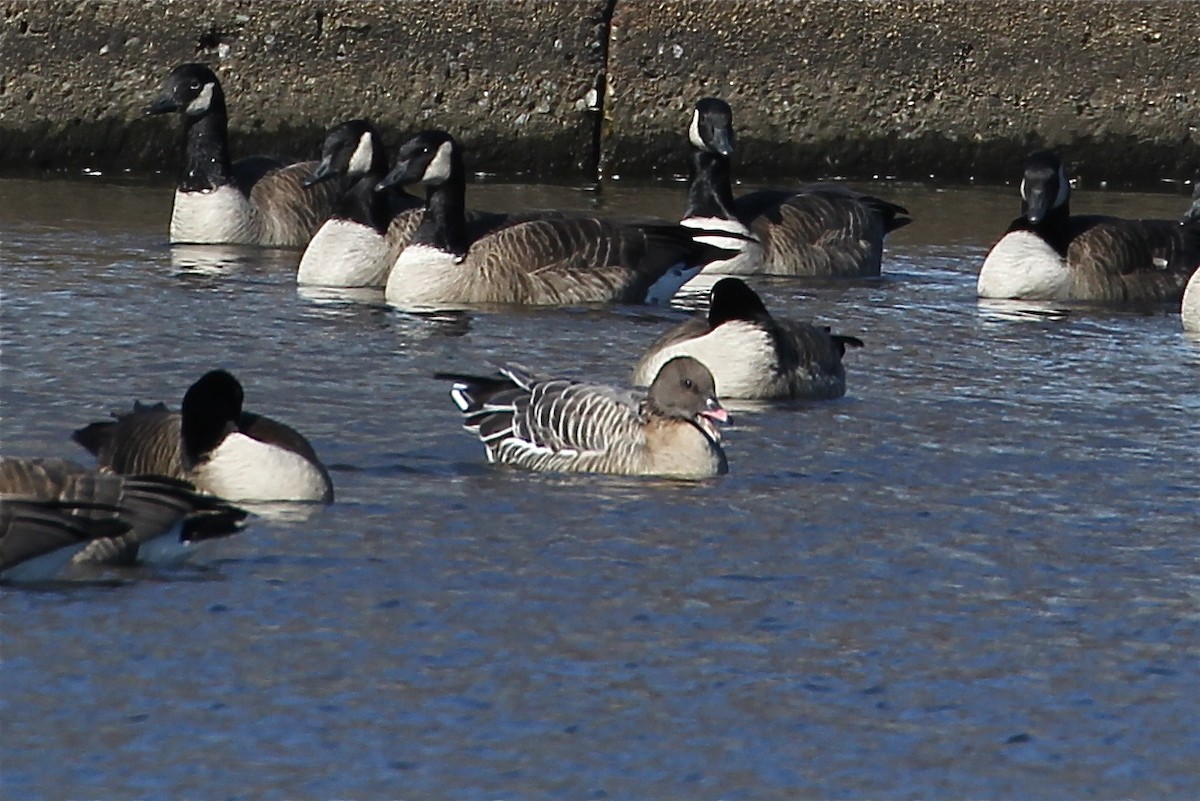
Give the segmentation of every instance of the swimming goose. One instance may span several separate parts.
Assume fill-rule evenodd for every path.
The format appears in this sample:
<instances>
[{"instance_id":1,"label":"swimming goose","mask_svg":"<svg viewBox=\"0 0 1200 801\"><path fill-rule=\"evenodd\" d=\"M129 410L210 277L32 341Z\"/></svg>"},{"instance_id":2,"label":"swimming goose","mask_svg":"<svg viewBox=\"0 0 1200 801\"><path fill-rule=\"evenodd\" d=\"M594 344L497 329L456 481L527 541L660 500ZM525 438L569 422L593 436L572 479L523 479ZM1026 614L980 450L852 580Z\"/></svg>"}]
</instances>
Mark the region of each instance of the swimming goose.
<instances>
[{"instance_id":1,"label":"swimming goose","mask_svg":"<svg viewBox=\"0 0 1200 801\"><path fill-rule=\"evenodd\" d=\"M730 158L735 148L731 106L717 98L704 98L696 104L689 128L689 162L690 182L688 200L682 224L701 233L703 241L739 250L737 257L709 263L705 272L823 277L859 277L880 275L884 236L911 222L904 207L837 185L807 185L792 189L763 189L734 198L731 188Z\"/></svg>"},{"instance_id":2,"label":"swimming goose","mask_svg":"<svg viewBox=\"0 0 1200 801\"><path fill-rule=\"evenodd\" d=\"M607 219L574 212L526 212L489 218L484 225L469 225L465 213L465 176L461 147L453 137L442 131L425 131L401 147L397 164L379 186L422 184L428 189L422 222L393 267L386 286L386 301L399 306L420 307L486 303L561 305L604 302L664 303L710 259L727 252L692 241L691 232L677 224L661 221Z\"/></svg>"},{"instance_id":3,"label":"swimming goose","mask_svg":"<svg viewBox=\"0 0 1200 801\"><path fill-rule=\"evenodd\" d=\"M96 456L101 467L122 474L157 474L188 480L201 490L233 501L313 501L332 503L334 495L330 477L309 442L293 428L265 416L243 411L243 387L229 372L216 369L199 378L185 393L179 413L171 412L162 403L151 406L136 404L132 413L116 416L114 420L96 422L74 432L73 439Z\"/></svg>"},{"instance_id":4,"label":"swimming goose","mask_svg":"<svg viewBox=\"0 0 1200 801\"><path fill-rule=\"evenodd\" d=\"M1200 220L1180 224L1166 220L1139 220L1100 216L1070 216L1070 183L1059 158L1051 151L1039 151L1027 157L1021 186L1022 212L987 255L978 278L977 291L981 298L1111 302L1178 302L1188 279L1200 263Z\"/></svg>"},{"instance_id":5,"label":"swimming goose","mask_svg":"<svg viewBox=\"0 0 1200 801\"><path fill-rule=\"evenodd\" d=\"M384 287L393 264L419 224L423 209L423 201L399 188L377 190L376 186L389 172L388 159L379 135L369 122L357 118L340 124L330 130L323 144L322 159L304 183L308 189L338 177L348 181L351 185L331 218L325 222L307 245L299 263L297 279L299 284L344 287Z\"/></svg>"},{"instance_id":6,"label":"swimming goose","mask_svg":"<svg viewBox=\"0 0 1200 801\"><path fill-rule=\"evenodd\" d=\"M228 150L228 124L225 98L216 74L202 64L181 64L169 74L161 96L145 110L147 114L180 113L184 123L185 163L175 195L170 228L170 243L209 244L239 244L297 248L305 245L331 213L344 190L341 178L306 191L302 184L317 164L313 162L288 163L271 157L255 156L231 162Z\"/></svg>"},{"instance_id":7,"label":"swimming goose","mask_svg":"<svg viewBox=\"0 0 1200 801\"><path fill-rule=\"evenodd\" d=\"M716 397L712 374L695 359L680 357L665 363L646 394L572 380L538 377L516 365L504 367L499 378L441 374L437 377L456 380L450 395L465 417L464 427L480 436L490 461L541 471L583 472L699 479L727 473L727 463L715 424L729 419Z\"/></svg>"},{"instance_id":8,"label":"swimming goose","mask_svg":"<svg viewBox=\"0 0 1200 801\"><path fill-rule=\"evenodd\" d=\"M707 316L694 317L671 329L652 345L634 369L633 384L647 385L667 361L679 356L690 356L704 364L713 373L718 397L725 398L766 399L833 399L845 394L845 371L841 361L847 347L861 347L864 343L855 337L830 334L829 329L798 321L773 318L758 295L739 278L727 277L712 286Z\"/></svg>"},{"instance_id":9,"label":"swimming goose","mask_svg":"<svg viewBox=\"0 0 1200 801\"><path fill-rule=\"evenodd\" d=\"M1181 306L1182 323L1185 330L1200 332L1200 269L1197 269L1192 275L1184 291ZM1180 220L1180 225L1185 226L1200 223L1200 180L1194 187L1193 202L1189 210Z\"/></svg>"},{"instance_id":10,"label":"swimming goose","mask_svg":"<svg viewBox=\"0 0 1200 801\"><path fill-rule=\"evenodd\" d=\"M47 579L72 560L129 563L163 539L182 543L231 534L240 528L247 513L216 498L200 495L188 483L159 476L120 476L88 470L69 460L0 457L0 572L6 579Z\"/></svg>"}]
</instances>

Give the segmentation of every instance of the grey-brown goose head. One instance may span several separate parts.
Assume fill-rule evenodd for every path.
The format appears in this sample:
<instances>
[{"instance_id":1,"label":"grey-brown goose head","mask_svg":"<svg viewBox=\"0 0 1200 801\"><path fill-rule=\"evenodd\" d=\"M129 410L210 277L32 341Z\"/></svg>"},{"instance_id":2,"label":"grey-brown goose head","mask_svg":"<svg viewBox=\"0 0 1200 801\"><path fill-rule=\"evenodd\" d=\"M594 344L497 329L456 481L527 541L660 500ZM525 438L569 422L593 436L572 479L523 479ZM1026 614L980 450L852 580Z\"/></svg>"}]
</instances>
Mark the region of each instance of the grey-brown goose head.
<instances>
[{"instance_id":1,"label":"grey-brown goose head","mask_svg":"<svg viewBox=\"0 0 1200 801\"><path fill-rule=\"evenodd\" d=\"M340 175L355 180L367 175L375 175L381 178L388 172L388 159L377 131L371 123L362 119L354 119L342 123L330 129L322 145L321 160L303 186L307 188Z\"/></svg>"},{"instance_id":2,"label":"grey-brown goose head","mask_svg":"<svg viewBox=\"0 0 1200 801\"><path fill-rule=\"evenodd\" d=\"M169 74L157 99L146 108L146 113L151 115L178 112L189 118L196 119L213 114L226 115L225 97L216 74L204 64L188 63L178 66Z\"/></svg>"},{"instance_id":3,"label":"grey-brown goose head","mask_svg":"<svg viewBox=\"0 0 1200 801\"><path fill-rule=\"evenodd\" d=\"M1036 226L1046 221L1052 216L1064 218L1069 217L1069 202L1071 186L1063 165L1057 155L1048 150L1033 153L1026 159L1021 187L1022 207L1022 216L1032 225Z\"/></svg>"},{"instance_id":4,"label":"grey-brown goose head","mask_svg":"<svg viewBox=\"0 0 1200 801\"><path fill-rule=\"evenodd\" d=\"M707 367L693 357L681 356L667 361L659 371L651 385L645 402L649 411L661 416L693 422L715 440L720 438L715 422L729 423L729 415L716 396L715 380Z\"/></svg>"}]
</instances>

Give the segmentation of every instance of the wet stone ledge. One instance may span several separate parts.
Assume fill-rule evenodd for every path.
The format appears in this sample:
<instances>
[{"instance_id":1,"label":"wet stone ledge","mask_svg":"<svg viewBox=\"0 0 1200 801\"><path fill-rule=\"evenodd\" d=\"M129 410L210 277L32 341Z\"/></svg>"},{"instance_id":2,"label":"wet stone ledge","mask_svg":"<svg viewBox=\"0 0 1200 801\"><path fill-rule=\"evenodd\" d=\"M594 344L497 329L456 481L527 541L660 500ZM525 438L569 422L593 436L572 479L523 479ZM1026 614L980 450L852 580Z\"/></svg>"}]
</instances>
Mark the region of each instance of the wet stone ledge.
<instances>
[{"instance_id":1,"label":"wet stone ledge","mask_svg":"<svg viewBox=\"0 0 1200 801\"><path fill-rule=\"evenodd\" d=\"M694 99L712 93L732 102L739 131L738 174L746 178L831 176L1006 181L1029 149L1057 146L1083 180L1136 185L1200 176L1200 20L1195 1L993 3L910 0L891 3L764 0L448 0L444 2L316 0L271 3L225 0L0 1L0 170L174 170L179 125L141 114L168 71L177 63L196 60L215 66L226 86L235 151L312 155L329 124L362 115L379 122L390 142L420 128L445 127L469 145L472 170L578 181L600 173L635 178L682 173L686 123Z\"/></svg>"}]
</instances>

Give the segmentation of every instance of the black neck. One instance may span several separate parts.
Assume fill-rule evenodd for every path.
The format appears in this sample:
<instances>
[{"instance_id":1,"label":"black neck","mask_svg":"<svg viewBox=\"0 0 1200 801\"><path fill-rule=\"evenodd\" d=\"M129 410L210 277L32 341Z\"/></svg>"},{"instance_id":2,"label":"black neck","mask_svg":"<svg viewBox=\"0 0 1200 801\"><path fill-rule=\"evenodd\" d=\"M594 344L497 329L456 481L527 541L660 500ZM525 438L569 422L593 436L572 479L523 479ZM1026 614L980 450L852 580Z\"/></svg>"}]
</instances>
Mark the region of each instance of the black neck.
<instances>
[{"instance_id":1,"label":"black neck","mask_svg":"<svg viewBox=\"0 0 1200 801\"><path fill-rule=\"evenodd\" d=\"M422 220L411 241L415 244L428 245L461 257L466 254L468 246L465 215L465 178L456 153L456 161L447 180L440 184L428 188L425 209Z\"/></svg>"},{"instance_id":2,"label":"black neck","mask_svg":"<svg viewBox=\"0 0 1200 801\"><path fill-rule=\"evenodd\" d=\"M210 110L201 117L195 118L184 115L185 162L179 184L180 189L186 191L209 190L234 183L228 151L227 115L223 98L215 92Z\"/></svg>"},{"instance_id":3,"label":"black neck","mask_svg":"<svg viewBox=\"0 0 1200 801\"><path fill-rule=\"evenodd\" d=\"M1030 231L1035 233L1054 248L1064 258L1071 240L1069 199L1058 206L1049 210L1043 219L1037 223L1031 223L1025 215L1027 211L1027 204L1022 203L1022 216L1015 220L1010 226L1009 231Z\"/></svg>"},{"instance_id":4,"label":"black neck","mask_svg":"<svg viewBox=\"0 0 1200 801\"><path fill-rule=\"evenodd\" d=\"M737 219L730 180L730 163L727 157L692 147L689 156L690 183L687 207L683 218L698 217L710 217L732 220Z\"/></svg>"},{"instance_id":5,"label":"black neck","mask_svg":"<svg viewBox=\"0 0 1200 801\"><path fill-rule=\"evenodd\" d=\"M337 213L338 217L371 227L381 235L387 231L391 218L391 198L394 190L375 191L375 186L387 173L386 165L382 170L372 170L356 180L341 200Z\"/></svg>"}]
</instances>

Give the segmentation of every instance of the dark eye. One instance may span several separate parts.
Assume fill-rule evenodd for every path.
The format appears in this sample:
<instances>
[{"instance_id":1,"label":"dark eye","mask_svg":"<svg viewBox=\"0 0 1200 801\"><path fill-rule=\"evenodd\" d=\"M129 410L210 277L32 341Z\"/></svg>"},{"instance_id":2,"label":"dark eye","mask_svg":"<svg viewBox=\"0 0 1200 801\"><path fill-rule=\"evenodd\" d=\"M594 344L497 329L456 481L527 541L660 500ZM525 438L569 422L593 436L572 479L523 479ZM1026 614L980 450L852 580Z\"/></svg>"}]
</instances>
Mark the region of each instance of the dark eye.
<instances>
[{"instance_id":1,"label":"dark eye","mask_svg":"<svg viewBox=\"0 0 1200 801\"><path fill-rule=\"evenodd\" d=\"M200 88L200 83L197 81L193 81L190 85L190 89L196 90Z\"/></svg>"},{"instance_id":2,"label":"dark eye","mask_svg":"<svg viewBox=\"0 0 1200 801\"><path fill-rule=\"evenodd\" d=\"M682 380L682 385L687 389L694 389L695 385L693 381L688 378Z\"/></svg>"}]
</instances>

